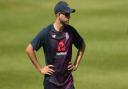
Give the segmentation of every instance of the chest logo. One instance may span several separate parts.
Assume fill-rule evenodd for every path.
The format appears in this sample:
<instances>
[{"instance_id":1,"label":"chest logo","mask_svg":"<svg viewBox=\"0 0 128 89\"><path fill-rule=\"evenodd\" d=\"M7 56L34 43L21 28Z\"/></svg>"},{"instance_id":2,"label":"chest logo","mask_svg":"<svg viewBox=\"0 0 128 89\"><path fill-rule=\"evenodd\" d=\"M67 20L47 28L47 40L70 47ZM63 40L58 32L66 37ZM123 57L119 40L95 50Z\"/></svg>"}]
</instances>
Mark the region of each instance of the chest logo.
<instances>
[{"instance_id":1,"label":"chest logo","mask_svg":"<svg viewBox=\"0 0 128 89\"><path fill-rule=\"evenodd\" d=\"M62 52L64 52L66 48L65 45L64 41L62 40L61 40L58 42L57 51Z\"/></svg>"}]
</instances>

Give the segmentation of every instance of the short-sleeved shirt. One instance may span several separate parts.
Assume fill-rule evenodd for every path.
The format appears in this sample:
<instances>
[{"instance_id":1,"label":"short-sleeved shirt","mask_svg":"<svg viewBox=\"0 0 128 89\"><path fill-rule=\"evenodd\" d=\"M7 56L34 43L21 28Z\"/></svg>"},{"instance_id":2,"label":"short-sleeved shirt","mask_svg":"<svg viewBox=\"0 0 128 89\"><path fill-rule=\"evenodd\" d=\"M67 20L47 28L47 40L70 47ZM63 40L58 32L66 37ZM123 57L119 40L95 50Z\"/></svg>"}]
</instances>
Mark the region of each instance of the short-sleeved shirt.
<instances>
[{"instance_id":1,"label":"short-sleeved shirt","mask_svg":"<svg viewBox=\"0 0 128 89\"><path fill-rule=\"evenodd\" d=\"M72 58L72 45L74 44L77 49L80 49L82 46L83 40L81 36L78 33L72 26L68 25L64 26L64 29L61 31L60 32L56 31L53 25L54 24L50 24L50 25L40 31L37 35L32 41L31 43L33 47L36 51L42 47L43 47L44 52L45 56L45 59L46 65L54 65L55 74L54 72L54 74L50 76L51 75L45 75L45 80L46 80L58 86L63 86L69 83L73 82L73 78L71 72L72 71L68 71L67 67Z\"/></svg>"}]
</instances>

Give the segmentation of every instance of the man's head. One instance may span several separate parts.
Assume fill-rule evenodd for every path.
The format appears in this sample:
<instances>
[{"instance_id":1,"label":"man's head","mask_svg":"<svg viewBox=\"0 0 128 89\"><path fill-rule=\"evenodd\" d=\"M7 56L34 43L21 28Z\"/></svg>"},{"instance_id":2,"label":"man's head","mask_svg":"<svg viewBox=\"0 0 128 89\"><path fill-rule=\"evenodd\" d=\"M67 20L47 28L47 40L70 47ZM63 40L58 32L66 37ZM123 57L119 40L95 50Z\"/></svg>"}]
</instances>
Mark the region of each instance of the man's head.
<instances>
[{"instance_id":1,"label":"man's head","mask_svg":"<svg viewBox=\"0 0 128 89\"><path fill-rule=\"evenodd\" d=\"M70 15L70 14L75 12L75 9L71 9L65 1L59 1L55 6L54 8L54 12L56 16L60 21L62 24L68 24L69 23Z\"/></svg>"}]
</instances>

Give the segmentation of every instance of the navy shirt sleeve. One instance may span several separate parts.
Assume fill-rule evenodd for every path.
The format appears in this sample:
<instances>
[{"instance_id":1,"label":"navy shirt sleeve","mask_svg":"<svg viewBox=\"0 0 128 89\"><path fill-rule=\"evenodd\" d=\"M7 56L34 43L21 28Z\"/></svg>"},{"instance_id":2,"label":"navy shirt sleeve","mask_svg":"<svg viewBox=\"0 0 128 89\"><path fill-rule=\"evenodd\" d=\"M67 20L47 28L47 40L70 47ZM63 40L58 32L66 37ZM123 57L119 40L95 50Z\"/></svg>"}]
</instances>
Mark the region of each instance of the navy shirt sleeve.
<instances>
[{"instance_id":1,"label":"navy shirt sleeve","mask_svg":"<svg viewBox=\"0 0 128 89\"><path fill-rule=\"evenodd\" d=\"M83 43L83 39L75 29L73 29L73 43L77 49L81 48Z\"/></svg>"},{"instance_id":2,"label":"navy shirt sleeve","mask_svg":"<svg viewBox=\"0 0 128 89\"><path fill-rule=\"evenodd\" d=\"M42 30L41 30L31 42L32 45L34 50L36 50L36 51L41 48L41 47L44 43L45 38L44 40L45 36L45 31L43 31L46 29L44 29Z\"/></svg>"}]
</instances>

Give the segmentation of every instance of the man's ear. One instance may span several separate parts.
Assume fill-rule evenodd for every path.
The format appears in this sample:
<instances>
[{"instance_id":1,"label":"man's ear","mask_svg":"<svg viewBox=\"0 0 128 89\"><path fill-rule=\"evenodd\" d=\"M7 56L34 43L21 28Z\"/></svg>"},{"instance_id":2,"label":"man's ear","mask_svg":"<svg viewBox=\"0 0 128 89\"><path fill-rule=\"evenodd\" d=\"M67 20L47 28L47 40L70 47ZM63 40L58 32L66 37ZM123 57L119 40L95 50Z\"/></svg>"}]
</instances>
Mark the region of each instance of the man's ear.
<instances>
[{"instance_id":1,"label":"man's ear","mask_svg":"<svg viewBox=\"0 0 128 89\"><path fill-rule=\"evenodd\" d=\"M56 17L59 17L61 13L59 11L56 15Z\"/></svg>"}]
</instances>

